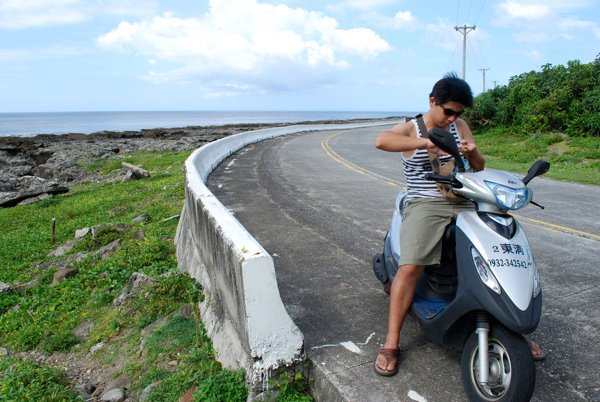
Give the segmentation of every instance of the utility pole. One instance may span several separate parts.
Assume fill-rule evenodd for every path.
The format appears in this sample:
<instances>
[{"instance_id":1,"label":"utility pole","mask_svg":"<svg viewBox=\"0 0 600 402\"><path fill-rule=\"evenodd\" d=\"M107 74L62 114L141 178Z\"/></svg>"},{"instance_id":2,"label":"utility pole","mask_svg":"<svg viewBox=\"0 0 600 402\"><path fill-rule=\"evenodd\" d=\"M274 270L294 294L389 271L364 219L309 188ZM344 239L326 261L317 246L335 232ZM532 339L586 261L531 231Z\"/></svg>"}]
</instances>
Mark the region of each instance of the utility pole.
<instances>
[{"instance_id":1,"label":"utility pole","mask_svg":"<svg viewBox=\"0 0 600 402\"><path fill-rule=\"evenodd\" d=\"M486 90L486 79L485 81L486 71L490 70L488 69L490 68L483 68L478 70L481 71L483 75L483 92L487 91Z\"/></svg>"},{"instance_id":2,"label":"utility pole","mask_svg":"<svg viewBox=\"0 0 600 402\"><path fill-rule=\"evenodd\" d=\"M471 26L467 26L466 24L461 27L457 26L454 27L455 30L463 34L463 53L462 74L462 79L465 80L466 56L466 37L468 33L474 30L475 30L476 26L475 25Z\"/></svg>"},{"instance_id":3,"label":"utility pole","mask_svg":"<svg viewBox=\"0 0 600 402\"><path fill-rule=\"evenodd\" d=\"M497 82L497 80L493 80L492 82L494 86L494 90L496 88L498 80Z\"/></svg>"}]
</instances>

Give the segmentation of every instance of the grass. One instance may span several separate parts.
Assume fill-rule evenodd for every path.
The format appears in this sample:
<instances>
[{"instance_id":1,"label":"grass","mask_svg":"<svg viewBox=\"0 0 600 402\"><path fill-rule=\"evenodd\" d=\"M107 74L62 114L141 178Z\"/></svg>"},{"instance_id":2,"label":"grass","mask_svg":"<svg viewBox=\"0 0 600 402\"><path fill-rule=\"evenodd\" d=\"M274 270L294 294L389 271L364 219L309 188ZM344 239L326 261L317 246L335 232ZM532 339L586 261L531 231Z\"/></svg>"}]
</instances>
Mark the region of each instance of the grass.
<instances>
[{"instance_id":1,"label":"grass","mask_svg":"<svg viewBox=\"0 0 600 402\"><path fill-rule=\"evenodd\" d=\"M477 134L475 138L478 146L486 158L486 166L498 169L511 171L524 174L536 159L547 159L551 164L550 170L545 176L558 180L586 184L600 185L600 137L570 137L566 135L554 133L540 134L527 134L496 128Z\"/></svg>"},{"instance_id":2,"label":"grass","mask_svg":"<svg viewBox=\"0 0 600 402\"><path fill-rule=\"evenodd\" d=\"M99 160L87 168L109 177L114 175L122 160L139 165L150 171L151 177L145 180L124 182L120 181L90 183L72 188L68 194L29 205L0 210L0 258L3 262L0 281L15 285L33 283L27 290L0 296L0 346L14 352L36 350L49 354L56 351L63 351L84 358L92 346L102 342L106 345L92 356L97 365L113 366L115 374L126 373L132 381L132 393L139 395L150 383L149 401L177 401L191 386L196 386L196 400L245 401L247 394L244 371L225 370L215 359L215 354L195 306L202 297L200 286L186 274L178 272L173 241L178 220L164 220L180 213L184 200L182 165L190 152L137 152L120 159ZM39 401L82 400L62 371L21 360L13 353L0 357L0 400ZM48 253L57 246L73 239L76 230L108 223L77 244L67 254L87 253L87 258L69 265L79 273L57 285L51 285L60 257L49 257ZM135 271L156 278L148 288L119 308L113 308L112 303ZM95 251L119 238L122 245L106 259L93 255ZM71 331L86 320L95 324L87 339L78 338ZM161 325L149 335L143 336L143 329L160 319ZM52 244L51 222L56 219L56 245ZM133 219L143 214L150 216L148 221L135 224ZM191 313L184 316L179 312L183 306L192 306Z\"/></svg>"}]
</instances>

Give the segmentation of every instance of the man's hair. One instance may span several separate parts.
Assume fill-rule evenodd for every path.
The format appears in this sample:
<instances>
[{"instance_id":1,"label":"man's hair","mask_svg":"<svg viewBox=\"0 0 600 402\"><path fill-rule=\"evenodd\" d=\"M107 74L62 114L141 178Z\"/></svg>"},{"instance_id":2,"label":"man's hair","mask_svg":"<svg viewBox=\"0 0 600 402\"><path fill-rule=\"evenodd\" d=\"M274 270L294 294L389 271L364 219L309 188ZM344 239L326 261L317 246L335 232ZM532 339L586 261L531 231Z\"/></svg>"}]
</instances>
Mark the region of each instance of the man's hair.
<instances>
[{"instance_id":1,"label":"man's hair","mask_svg":"<svg viewBox=\"0 0 600 402\"><path fill-rule=\"evenodd\" d=\"M467 82L458 77L455 72L448 73L435 84L429 97L434 97L436 102L438 105L450 102L457 102L467 107L471 107L473 104L473 97L471 89Z\"/></svg>"}]
</instances>

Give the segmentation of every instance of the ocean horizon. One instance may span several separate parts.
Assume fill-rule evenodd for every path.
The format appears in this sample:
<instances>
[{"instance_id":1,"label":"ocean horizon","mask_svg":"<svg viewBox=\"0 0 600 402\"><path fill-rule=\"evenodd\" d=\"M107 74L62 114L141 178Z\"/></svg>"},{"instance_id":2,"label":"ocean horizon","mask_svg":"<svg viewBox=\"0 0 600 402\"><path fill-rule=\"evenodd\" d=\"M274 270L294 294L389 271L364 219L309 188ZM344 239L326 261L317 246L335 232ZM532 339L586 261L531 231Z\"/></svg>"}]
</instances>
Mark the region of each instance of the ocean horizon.
<instances>
[{"instance_id":1,"label":"ocean horizon","mask_svg":"<svg viewBox=\"0 0 600 402\"><path fill-rule=\"evenodd\" d=\"M88 134L105 131L137 131L145 129L186 127L191 126L219 126L231 124L260 123L295 123L309 121L366 119L376 119L412 116L417 112L369 111L119 111L113 112L104 111L100 112L38 112L0 113L0 136L34 136L40 134L62 134L75 133Z\"/></svg>"}]
</instances>

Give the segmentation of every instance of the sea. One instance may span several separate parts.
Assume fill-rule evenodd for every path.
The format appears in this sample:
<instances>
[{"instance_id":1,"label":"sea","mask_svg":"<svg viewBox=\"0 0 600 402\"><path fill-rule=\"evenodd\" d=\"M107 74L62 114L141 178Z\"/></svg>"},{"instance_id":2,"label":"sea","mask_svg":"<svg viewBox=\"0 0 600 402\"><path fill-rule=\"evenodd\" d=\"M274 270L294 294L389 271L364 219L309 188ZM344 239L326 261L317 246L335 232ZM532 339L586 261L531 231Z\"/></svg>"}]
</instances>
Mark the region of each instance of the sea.
<instances>
[{"instance_id":1,"label":"sea","mask_svg":"<svg viewBox=\"0 0 600 402\"><path fill-rule=\"evenodd\" d=\"M0 113L0 136L32 136L40 134L55 134L78 133L87 134L105 131L138 131L143 129L160 128L169 128L193 126L208 126L250 123L294 123L310 121L365 119L376 119L413 116L414 112L372 111L135 111L131 112L123 111L114 112L102 111L100 112L42 112L20 113Z\"/></svg>"}]
</instances>

